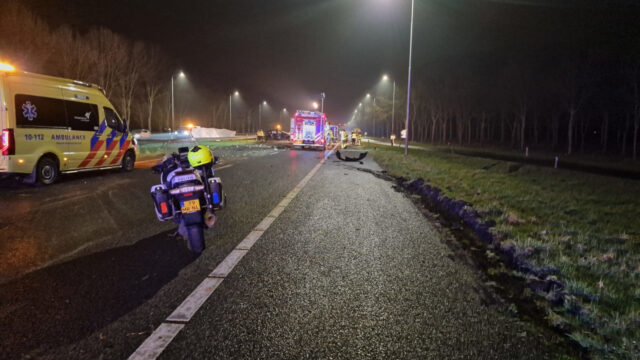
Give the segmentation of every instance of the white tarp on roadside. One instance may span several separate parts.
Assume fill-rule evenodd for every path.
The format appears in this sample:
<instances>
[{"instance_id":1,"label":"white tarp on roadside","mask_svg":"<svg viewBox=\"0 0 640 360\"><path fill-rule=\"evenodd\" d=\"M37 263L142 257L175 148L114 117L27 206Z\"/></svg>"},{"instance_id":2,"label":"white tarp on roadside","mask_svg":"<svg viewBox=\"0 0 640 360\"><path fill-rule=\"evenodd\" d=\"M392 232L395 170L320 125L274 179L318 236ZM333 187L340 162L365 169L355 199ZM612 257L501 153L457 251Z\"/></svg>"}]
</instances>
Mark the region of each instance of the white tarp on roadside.
<instances>
[{"instance_id":1,"label":"white tarp on roadside","mask_svg":"<svg viewBox=\"0 0 640 360\"><path fill-rule=\"evenodd\" d=\"M225 129L210 128L198 127L194 127L191 131L192 136L195 138L223 138L232 137L236 136L236 131Z\"/></svg>"}]
</instances>

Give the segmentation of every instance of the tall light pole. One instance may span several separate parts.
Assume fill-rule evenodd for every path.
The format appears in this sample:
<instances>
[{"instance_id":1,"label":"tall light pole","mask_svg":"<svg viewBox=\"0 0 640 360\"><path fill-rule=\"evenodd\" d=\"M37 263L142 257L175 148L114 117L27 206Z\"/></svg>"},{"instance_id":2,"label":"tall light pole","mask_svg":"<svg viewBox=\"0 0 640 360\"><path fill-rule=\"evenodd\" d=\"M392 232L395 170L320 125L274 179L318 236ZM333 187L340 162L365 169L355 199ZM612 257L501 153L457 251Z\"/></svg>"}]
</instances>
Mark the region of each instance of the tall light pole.
<instances>
[{"instance_id":1,"label":"tall light pole","mask_svg":"<svg viewBox=\"0 0 640 360\"><path fill-rule=\"evenodd\" d=\"M324 104L325 94L323 91L321 94L321 113L324 113Z\"/></svg>"},{"instance_id":2,"label":"tall light pole","mask_svg":"<svg viewBox=\"0 0 640 360\"><path fill-rule=\"evenodd\" d=\"M395 95L396 83L394 79L393 83L392 100L392 112L391 131L392 135L394 131L394 126L395 108Z\"/></svg>"},{"instance_id":3,"label":"tall light pole","mask_svg":"<svg viewBox=\"0 0 640 360\"><path fill-rule=\"evenodd\" d=\"M175 107L174 94L174 74L172 74L171 79L171 112L172 126L171 128L172 132L175 131L175 112L174 105ZM181 71L177 76L181 78L185 77L185 73Z\"/></svg>"},{"instance_id":4,"label":"tall light pole","mask_svg":"<svg viewBox=\"0 0 640 360\"><path fill-rule=\"evenodd\" d=\"M396 83L394 79L393 83L392 98L392 109L391 118L392 116L391 123L391 134L395 133L394 132L394 125L395 105L395 97ZM382 81L388 81L389 79L390 78L386 75L383 75Z\"/></svg>"},{"instance_id":5,"label":"tall light pole","mask_svg":"<svg viewBox=\"0 0 640 360\"><path fill-rule=\"evenodd\" d=\"M375 108L376 99L374 96L373 101L373 108L372 112L373 120L373 136L375 136L376 130L376 125Z\"/></svg>"},{"instance_id":6,"label":"tall light pole","mask_svg":"<svg viewBox=\"0 0 640 360\"><path fill-rule=\"evenodd\" d=\"M412 53L413 31L414 14L414 10L415 0L412 0L411 5L411 11L410 34L410 42L409 57L408 74L407 97L407 105L405 125L406 134L405 141L405 156L409 155L408 154L409 142L409 127L410 107L411 85L411 75Z\"/></svg>"},{"instance_id":7,"label":"tall light pole","mask_svg":"<svg viewBox=\"0 0 640 360\"><path fill-rule=\"evenodd\" d=\"M261 128L261 121L262 113L262 109L264 105L267 105L267 103L268 102L264 101L259 104L259 128Z\"/></svg>"},{"instance_id":8,"label":"tall light pole","mask_svg":"<svg viewBox=\"0 0 640 360\"><path fill-rule=\"evenodd\" d=\"M232 96L238 96L240 92L236 91L234 93L229 95L229 130L231 130L232 118Z\"/></svg>"}]
</instances>

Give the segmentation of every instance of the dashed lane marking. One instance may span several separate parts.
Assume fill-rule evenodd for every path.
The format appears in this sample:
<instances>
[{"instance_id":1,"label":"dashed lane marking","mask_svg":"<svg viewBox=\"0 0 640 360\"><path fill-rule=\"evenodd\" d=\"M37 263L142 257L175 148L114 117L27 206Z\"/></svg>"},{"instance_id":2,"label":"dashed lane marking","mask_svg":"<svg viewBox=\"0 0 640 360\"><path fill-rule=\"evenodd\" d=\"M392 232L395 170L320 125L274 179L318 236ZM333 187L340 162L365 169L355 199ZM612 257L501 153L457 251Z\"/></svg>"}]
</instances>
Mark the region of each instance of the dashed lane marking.
<instances>
[{"instance_id":1,"label":"dashed lane marking","mask_svg":"<svg viewBox=\"0 0 640 360\"><path fill-rule=\"evenodd\" d=\"M129 358L129 360L152 360L157 358L191 319L197 311L224 280L273 222L284 210L290 202L314 175L338 146L329 151L325 151L324 157L276 207L259 223L213 271L210 275L201 282L196 288L137 349ZM217 170L234 165L230 164L216 169Z\"/></svg>"},{"instance_id":2,"label":"dashed lane marking","mask_svg":"<svg viewBox=\"0 0 640 360\"><path fill-rule=\"evenodd\" d=\"M189 321L193 315L213 292L223 281L223 277L218 277L214 278L208 277L198 285L194 291L174 310L172 314L167 317L166 322L185 323ZM230 257L227 257L226 261Z\"/></svg>"},{"instance_id":3,"label":"dashed lane marking","mask_svg":"<svg viewBox=\"0 0 640 360\"><path fill-rule=\"evenodd\" d=\"M156 359L166 347L181 330L185 326L184 324L166 323L162 323L138 348L128 359Z\"/></svg>"}]
</instances>

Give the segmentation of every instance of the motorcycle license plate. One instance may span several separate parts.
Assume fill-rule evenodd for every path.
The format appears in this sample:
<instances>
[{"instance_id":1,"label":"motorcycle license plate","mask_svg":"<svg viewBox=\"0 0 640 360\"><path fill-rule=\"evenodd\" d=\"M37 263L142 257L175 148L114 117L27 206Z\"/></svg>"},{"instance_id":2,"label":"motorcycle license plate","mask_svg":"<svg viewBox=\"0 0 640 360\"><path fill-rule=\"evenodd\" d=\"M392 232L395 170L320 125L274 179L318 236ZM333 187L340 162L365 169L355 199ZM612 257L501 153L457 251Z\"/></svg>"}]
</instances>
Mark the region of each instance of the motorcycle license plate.
<instances>
[{"instance_id":1,"label":"motorcycle license plate","mask_svg":"<svg viewBox=\"0 0 640 360\"><path fill-rule=\"evenodd\" d=\"M189 200L182 202L181 206L181 210L183 214L192 213L198 211L200 211L200 204L199 199L195 199L193 200Z\"/></svg>"}]
</instances>

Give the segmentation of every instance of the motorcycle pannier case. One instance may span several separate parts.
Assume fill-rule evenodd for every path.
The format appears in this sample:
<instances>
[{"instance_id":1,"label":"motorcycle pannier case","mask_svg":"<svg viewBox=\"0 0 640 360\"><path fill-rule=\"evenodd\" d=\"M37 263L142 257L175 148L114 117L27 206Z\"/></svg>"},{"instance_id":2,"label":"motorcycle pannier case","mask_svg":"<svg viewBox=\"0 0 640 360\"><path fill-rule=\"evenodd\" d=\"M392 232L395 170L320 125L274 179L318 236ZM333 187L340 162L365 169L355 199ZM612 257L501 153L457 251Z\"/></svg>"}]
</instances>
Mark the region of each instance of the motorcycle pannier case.
<instances>
[{"instance_id":1,"label":"motorcycle pannier case","mask_svg":"<svg viewBox=\"0 0 640 360\"><path fill-rule=\"evenodd\" d=\"M168 189L163 185L156 185L151 188L151 196L154 201L156 214L160 221L165 221L174 218L174 209Z\"/></svg>"},{"instance_id":2,"label":"motorcycle pannier case","mask_svg":"<svg viewBox=\"0 0 640 360\"><path fill-rule=\"evenodd\" d=\"M212 196L212 203L215 210L222 209L224 206L224 196L222 188L222 184L220 178L216 178L209 179L209 185Z\"/></svg>"}]
</instances>

